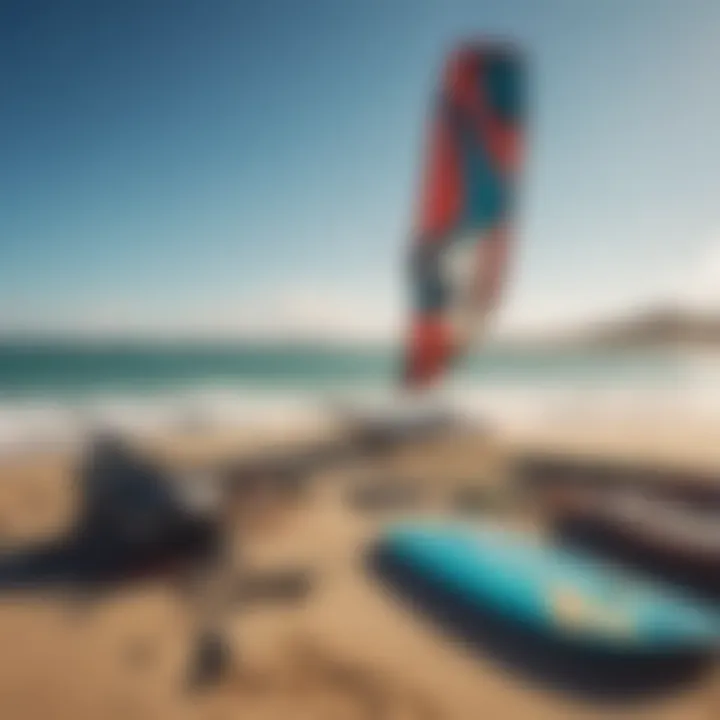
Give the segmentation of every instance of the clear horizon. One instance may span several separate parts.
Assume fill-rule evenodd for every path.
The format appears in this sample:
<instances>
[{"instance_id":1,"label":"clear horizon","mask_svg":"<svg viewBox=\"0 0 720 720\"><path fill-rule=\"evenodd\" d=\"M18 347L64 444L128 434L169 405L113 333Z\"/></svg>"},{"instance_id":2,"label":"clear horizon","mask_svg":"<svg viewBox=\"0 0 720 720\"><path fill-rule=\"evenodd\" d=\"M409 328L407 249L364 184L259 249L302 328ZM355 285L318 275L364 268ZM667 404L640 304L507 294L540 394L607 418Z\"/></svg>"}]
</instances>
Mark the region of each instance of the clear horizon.
<instances>
[{"instance_id":1,"label":"clear horizon","mask_svg":"<svg viewBox=\"0 0 720 720\"><path fill-rule=\"evenodd\" d=\"M720 224L715 193L720 165L720 103L713 78L720 59L720 6L711 1L609 0L601 5L563 0L492 2L396 3L270 2L119 2L99 5L88 0L7 4L0 7L0 76L5 98L0 113L0 191L7 205L0 214L0 334L199 336L353 341L389 339L401 332L405 300L403 260L415 200L427 109L444 53L460 38L495 33L518 39L532 59L533 108L528 169L523 188L521 225L507 301L498 320L498 336L551 331L672 300L691 308L720 308Z\"/></svg>"}]
</instances>

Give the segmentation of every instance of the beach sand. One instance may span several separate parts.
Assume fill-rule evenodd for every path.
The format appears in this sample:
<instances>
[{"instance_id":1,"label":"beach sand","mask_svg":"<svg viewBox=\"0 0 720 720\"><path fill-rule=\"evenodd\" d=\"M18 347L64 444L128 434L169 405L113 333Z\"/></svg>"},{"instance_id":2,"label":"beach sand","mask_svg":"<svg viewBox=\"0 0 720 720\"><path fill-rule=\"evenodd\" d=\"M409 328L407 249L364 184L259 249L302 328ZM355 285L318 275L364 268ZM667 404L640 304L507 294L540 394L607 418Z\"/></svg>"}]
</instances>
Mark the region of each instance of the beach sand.
<instances>
[{"instance_id":1,"label":"beach sand","mask_svg":"<svg viewBox=\"0 0 720 720\"><path fill-rule=\"evenodd\" d=\"M297 602L256 602L230 614L226 629L240 660L217 688L189 695L182 683L192 626L188 610L171 588L146 586L92 604L79 600L21 597L0 601L0 719L5 720L205 719L246 718L250 720L473 720L477 718L544 720L591 718L653 718L657 720L709 720L720 715L720 683L713 677L661 699L608 707L571 697L511 673L493 660L460 647L388 595L363 569L361 549L388 517L356 512L345 502L347 486L358 477L413 475L426 488L421 512L448 512L452 483L502 483L508 457L523 445L517 438L509 449L499 439L468 438L449 444L407 452L376 467L357 467L329 472L317 478L306 497L274 507L261 522L242 533L247 565L255 569L301 568L309 571L314 583L308 596ZM73 518L73 460L49 456L9 460L0 465L0 535L8 544L57 533ZM242 436L175 438L154 446L160 456L179 465L204 462L270 441L246 434ZM611 452L608 439L594 446L597 452ZM645 438L638 438L637 448L653 445ZM545 437L544 448L563 439ZM578 451L577 438L568 444Z\"/></svg>"}]
</instances>

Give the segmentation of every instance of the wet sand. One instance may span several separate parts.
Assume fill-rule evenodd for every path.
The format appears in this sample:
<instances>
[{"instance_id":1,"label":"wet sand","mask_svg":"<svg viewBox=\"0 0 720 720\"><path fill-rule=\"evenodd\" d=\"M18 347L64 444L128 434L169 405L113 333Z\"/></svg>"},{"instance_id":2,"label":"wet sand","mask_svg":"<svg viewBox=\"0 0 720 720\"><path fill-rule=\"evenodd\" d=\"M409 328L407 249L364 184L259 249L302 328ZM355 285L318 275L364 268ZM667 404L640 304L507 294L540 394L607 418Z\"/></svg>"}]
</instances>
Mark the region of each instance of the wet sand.
<instances>
[{"instance_id":1,"label":"wet sand","mask_svg":"<svg viewBox=\"0 0 720 720\"><path fill-rule=\"evenodd\" d=\"M517 452L518 442L508 451L495 440L471 439L403 454L381 466L348 468L318 477L305 498L273 508L257 526L245 531L246 560L252 569L301 568L314 579L310 594L295 602L254 602L229 614L227 629L239 661L219 687L195 695L186 693L182 683L193 624L187 608L170 587L139 587L98 603L24 596L0 601L0 717L4 720L67 719L188 719L367 720L472 720L479 717L542 720L588 718L655 718L659 720L709 720L720 715L720 684L715 676L668 695L631 704L606 706L570 696L506 669L492 657L466 649L392 597L364 568L363 550L381 525L398 514L357 512L346 502L348 486L362 478L412 476L425 488L417 513L450 513L453 484L502 484L508 453ZM0 535L8 544L58 532L73 516L72 462L59 457L5 461L0 467ZM158 447L158 453L180 465L225 455L241 446L249 450L261 439L245 438L178 439Z\"/></svg>"}]
</instances>

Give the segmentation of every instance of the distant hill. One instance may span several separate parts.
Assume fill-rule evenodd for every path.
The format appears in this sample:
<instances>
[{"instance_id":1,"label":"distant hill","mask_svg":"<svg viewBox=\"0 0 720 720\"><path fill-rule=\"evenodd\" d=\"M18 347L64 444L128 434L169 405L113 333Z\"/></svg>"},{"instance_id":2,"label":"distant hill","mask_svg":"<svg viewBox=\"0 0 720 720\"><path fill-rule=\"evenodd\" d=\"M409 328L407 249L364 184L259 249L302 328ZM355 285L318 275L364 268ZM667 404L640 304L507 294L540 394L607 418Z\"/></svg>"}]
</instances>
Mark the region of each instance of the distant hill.
<instances>
[{"instance_id":1,"label":"distant hill","mask_svg":"<svg viewBox=\"0 0 720 720\"><path fill-rule=\"evenodd\" d=\"M563 340L563 344L578 345L589 347L667 347L671 346L710 347L720 348L720 313L696 312L670 307L658 307L626 318L597 322L579 332L570 334Z\"/></svg>"}]
</instances>

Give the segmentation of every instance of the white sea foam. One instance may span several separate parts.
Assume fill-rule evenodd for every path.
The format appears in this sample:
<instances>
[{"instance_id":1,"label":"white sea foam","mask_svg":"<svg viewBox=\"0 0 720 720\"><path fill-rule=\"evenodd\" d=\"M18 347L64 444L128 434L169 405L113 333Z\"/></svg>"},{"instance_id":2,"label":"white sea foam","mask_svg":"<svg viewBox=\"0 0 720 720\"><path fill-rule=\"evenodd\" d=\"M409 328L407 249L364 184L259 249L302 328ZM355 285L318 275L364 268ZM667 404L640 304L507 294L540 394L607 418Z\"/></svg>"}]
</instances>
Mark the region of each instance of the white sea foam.
<instances>
[{"instance_id":1,"label":"white sea foam","mask_svg":"<svg viewBox=\"0 0 720 720\"><path fill-rule=\"evenodd\" d=\"M573 425L612 425L619 424L671 429L677 427L720 433L720 371L715 365L704 365L702 373L695 367L686 368L670 381L663 383L602 382L577 384L569 383L518 382L499 385L466 384L453 388L454 401L473 415L492 420L497 427L509 433Z\"/></svg>"},{"instance_id":2,"label":"white sea foam","mask_svg":"<svg viewBox=\"0 0 720 720\"><path fill-rule=\"evenodd\" d=\"M21 452L35 452L77 447L92 433L100 431L115 431L130 437L160 437L181 432L210 432L218 430L239 430L245 427L286 428L316 422L322 415L319 399L300 393L260 393L252 389L212 390L195 390L148 395L102 395L64 400L21 400L0 402L0 455Z\"/></svg>"},{"instance_id":3,"label":"white sea foam","mask_svg":"<svg viewBox=\"0 0 720 720\"><path fill-rule=\"evenodd\" d=\"M106 428L137 436L159 436L183 432L210 432L250 427L285 428L330 421L339 404L368 406L395 403L385 384L371 383L344 388L316 386L312 389L262 389L255 386L204 386L151 394L110 394L58 399L0 400L0 454L78 446L91 432ZM545 428L554 425L633 423L652 423L654 427L691 426L720 433L720 362L708 357L690 357L661 383L603 377L589 382L513 378L461 380L448 387L446 401L471 417L481 419L510 434Z\"/></svg>"}]
</instances>

